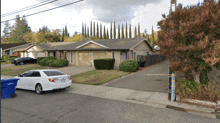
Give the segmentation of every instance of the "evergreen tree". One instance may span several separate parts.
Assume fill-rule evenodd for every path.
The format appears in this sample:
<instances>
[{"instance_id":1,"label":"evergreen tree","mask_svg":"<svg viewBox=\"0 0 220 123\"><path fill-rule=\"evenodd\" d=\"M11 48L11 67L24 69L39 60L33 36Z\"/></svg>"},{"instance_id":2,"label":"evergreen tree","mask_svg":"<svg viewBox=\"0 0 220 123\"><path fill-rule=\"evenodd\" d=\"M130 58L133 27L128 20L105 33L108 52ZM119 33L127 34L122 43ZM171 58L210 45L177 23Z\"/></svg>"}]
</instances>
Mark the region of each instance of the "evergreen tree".
<instances>
[{"instance_id":1,"label":"evergreen tree","mask_svg":"<svg viewBox=\"0 0 220 123\"><path fill-rule=\"evenodd\" d=\"M124 39L124 28L122 23L122 39Z\"/></svg>"},{"instance_id":2,"label":"evergreen tree","mask_svg":"<svg viewBox=\"0 0 220 123\"><path fill-rule=\"evenodd\" d=\"M69 34L67 30L67 26L65 24L65 32L64 32L66 37L67 35L69 38Z\"/></svg>"},{"instance_id":3,"label":"evergreen tree","mask_svg":"<svg viewBox=\"0 0 220 123\"><path fill-rule=\"evenodd\" d=\"M127 27L127 21L126 24L126 33L125 34L127 39L128 37L127 30L128 32Z\"/></svg>"},{"instance_id":4,"label":"evergreen tree","mask_svg":"<svg viewBox=\"0 0 220 123\"><path fill-rule=\"evenodd\" d=\"M116 29L115 20L114 23L114 39L116 39Z\"/></svg>"},{"instance_id":5,"label":"evergreen tree","mask_svg":"<svg viewBox=\"0 0 220 123\"><path fill-rule=\"evenodd\" d=\"M87 32L86 27L86 22L85 24L85 31L84 29L85 33L84 34L84 38L88 37L87 36L86 30Z\"/></svg>"},{"instance_id":6,"label":"evergreen tree","mask_svg":"<svg viewBox=\"0 0 220 123\"><path fill-rule=\"evenodd\" d=\"M5 24L4 31L3 29L4 37L5 38L7 38L8 39L10 35L11 27L9 21L6 21Z\"/></svg>"},{"instance_id":7,"label":"evergreen tree","mask_svg":"<svg viewBox=\"0 0 220 123\"><path fill-rule=\"evenodd\" d=\"M106 37L105 26L104 27L104 39L106 39Z\"/></svg>"},{"instance_id":8,"label":"evergreen tree","mask_svg":"<svg viewBox=\"0 0 220 123\"><path fill-rule=\"evenodd\" d=\"M112 39L112 23L111 21L110 33L110 39Z\"/></svg>"},{"instance_id":9,"label":"evergreen tree","mask_svg":"<svg viewBox=\"0 0 220 123\"><path fill-rule=\"evenodd\" d=\"M100 22L100 39L102 39L102 24Z\"/></svg>"},{"instance_id":10,"label":"evergreen tree","mask_svg":"<svg viewBox=\"0 0 220 123\"><path fill-rule=\"evenodd\" d=\"M120 39L120 24L118 24L118 39Z\"/></svg>"},{"instance_id":11,"label":"evergreen tree","mask_svg":"<svg viewBox=\"0 0 220 123\"><path fill-rule=\"evenodd\" d=\"M138 22L138 38L140 38L140 24Z\"/></svg>"},{"instance_id":12,"label":"evergreen tree","mask_svg":"<svg viewBox=\"0 0 220 123\"><path fill-rule=\"evenodd\" d=\"M93 37L97 36L95 34L95 22L94 20L93 31Z\"/></svg>"},{"instance_id":13,"label":"evergreen tree","mask_svg":"<svg viewBox=\"0 0 220 123\"><path fill-rule=\"evenodd\" d=\"M137 38L137 30L135 25L134 34L134 38Z\"/></svg>"},{"instance_id":14,"label":"evergreen tree","mask_svg":"<svg viewBox=\"0 0 220 123\"><path fill-rule=\"evenodd\" d=\"M82 22L82 37L84 37L84 26Z\"/></svg>"},{"instance_id":15,"label":"evergreen tree","mask_svg":"<svg viewBox=\"0 0 220 123\"><path fill-rule=\"evenodd\" d=\"M92 22L91 20L90 29L90 37L92 37Z\"/></svg>"},{"instance_id":16,"label":"evergreen tree","mask_svg":"<svg viewBox=\"0 0 220 123\"><path fill-rule=\"evenodd\" d=\"M146 27L143 33L143 38L146 38L147 36L147 30Z\"/></svg>"},{"instance_id":17,"label":"evergreen tree","mask_svg":"<svg viewBox=\"0 0 220 123\"><path fill-rule=\"evenodd\" d=\"M133 38L130 36L132 35L131 32L131 25L130 23L129 34L129 38Z\"/></svg>"},{"instance_id":18,"label":"evergreen tree","mask_svg":"<svg viewBox=\"0 0 220 123\"><path fill-rule=\"evenodd\" d=\"M108 27L107 29L107 38L105 39L109 39Z\"/></svg>"},{"instance_id":19,"label":"evergreen tree","mask_svg":"<svg viewBox=\"0 0 220 123\"><path fill-rule=\"evenodd\" d=\"M152 32L151 36L152 34L151 42L151 46L153 46L154 40L154 36L153 25L152 27Z\"/></svg>"},{"instance_id":20,"label":"evergreen tree","mask_svg":"<svg viewBox=\"0 0 220 123\"><path fill-rule=\"evenodd\" d=\"M64 28L63 30L62 37L62 41L64 41L64 35L65 37Z\"/></svg>"},{"instance_id":21,"label":"evergreen tree","mask_svg":"<svg viewBox=\"0 0 220 123\"><path fill-rule=\"evenodd\" d=\"M97 24L97 36L99 39L99 30L98 21Z\"/></svg>"},{"instance_id":22,"label":"evergreen tree","mask_svg":"<svg viewBox=\"0 0 220 123\"><path fill-rule=\"evenodd\" d=\"M87 37L89 37L89 27L87 27Z\"/></svg>"}]
</instances>

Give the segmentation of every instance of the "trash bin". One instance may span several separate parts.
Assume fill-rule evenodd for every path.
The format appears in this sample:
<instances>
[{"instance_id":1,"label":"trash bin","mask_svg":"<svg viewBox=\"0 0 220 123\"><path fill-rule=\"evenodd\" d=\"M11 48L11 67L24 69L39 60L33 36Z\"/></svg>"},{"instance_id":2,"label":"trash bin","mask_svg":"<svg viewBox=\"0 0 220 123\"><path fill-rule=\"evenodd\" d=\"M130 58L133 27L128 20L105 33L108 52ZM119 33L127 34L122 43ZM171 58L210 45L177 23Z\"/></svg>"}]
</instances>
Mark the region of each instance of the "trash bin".
<instances>
[{"instance_id":1,"label":"trash bin","mask_svg":"<svg viewBox=\"0 0 220 123\"><path fill-rule=\"evenodd\" d=\"M140 62L140 67L144 67L145 63L145 62L146 61L142 60L138 62Z\"/></svg>"},{"instance_id":2,"label":"trash bin","mask_svg":"<svg viewBox=\"0 0 220 123\"><path fill-rule=\"evenodd\" d=\"M19 79L14 78L10 78L8 79L1 79L1 99L3 99L11 97L13 98L16 97L15 90L15 86L17 86L17 82Z\"/></svg>"}]
</instances>

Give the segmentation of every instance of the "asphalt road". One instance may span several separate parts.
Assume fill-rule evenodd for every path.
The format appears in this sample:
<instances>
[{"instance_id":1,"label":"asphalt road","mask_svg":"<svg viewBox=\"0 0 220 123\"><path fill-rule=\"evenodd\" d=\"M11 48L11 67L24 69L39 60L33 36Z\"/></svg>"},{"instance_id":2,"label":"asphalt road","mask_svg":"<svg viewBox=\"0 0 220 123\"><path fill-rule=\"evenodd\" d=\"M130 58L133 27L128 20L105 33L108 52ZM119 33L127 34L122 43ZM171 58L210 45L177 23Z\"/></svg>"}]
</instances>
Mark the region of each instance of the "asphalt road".
<instances>
[{"instance_id":1,"label":"asphalt road","mask_svg":"<svg viewBox=\"0 0 220 123\"><path fill-rule=\"evenodd\" d=\"M184 123L188 122L201 123L219 123L218 119L209 118L187 113L177 111L169 109L154 108L154 107L138 104L107 99L100 98L78 94L68 93L64 90L53 91L51 92L47 92L42 95L36 95L33 91L16 90L18 97L14 98L2 99L1 102L1 117L2 123Z\"/></svg>"},{"instance_id":2,"label":"asphalt road","mask_svg":"<svg viewBox=\"0 0 220 123\"><path fill-rule=\"evenodd\" d=\"M169 62L167 61L161 63L150 67L144 70L129 76L110 83L106 85L106 86L122 88L137 90L142 91L156 92L160 92L167 93L168 91L168 74Z\"/></svg>"}]
</instances>

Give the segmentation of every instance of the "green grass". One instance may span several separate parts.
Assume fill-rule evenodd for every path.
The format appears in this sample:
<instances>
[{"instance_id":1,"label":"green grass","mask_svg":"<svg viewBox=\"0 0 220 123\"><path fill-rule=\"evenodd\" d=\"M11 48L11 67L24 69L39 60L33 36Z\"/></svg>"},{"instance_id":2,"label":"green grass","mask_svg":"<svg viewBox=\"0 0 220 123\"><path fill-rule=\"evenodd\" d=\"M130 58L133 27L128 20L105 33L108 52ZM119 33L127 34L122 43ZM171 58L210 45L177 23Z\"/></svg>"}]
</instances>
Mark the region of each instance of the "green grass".
<instances>
[{"instance_id":1,"label":"green grass","mask_svg":"<svg viewBox=\"0 0 220 123\"><path fill-rule=\"evenodd\" d=\"M1 75L3 75L14 76L19 75L25 72L30 70L43 69L49 69L47 68L52 69L56 69L55 67L43 66L42 66L35 64L28 64L24 65L19 65L11 67L5 68L1 68Z\"/></svg>"},{"instance_id":2,"label":"green grass","mask_svg":"<svg viewBox=\"0 0 220 123\"><path fill-rule=\"evenodd\" d=\"M130 73L131 72L125 72L118 70L92 70L94 71L90 71L83 73L75 75L73 75L71 76L73 83L79 83L84 84L97 85L105 83L109 81L120 77L126 75Z\"/></svg>"},{"instance_id":3,"label":"green grass","mask_svg":"<svg viewBox=\"0 0 220 123\"><path fill-rule=\"evenodd\" d=\"M6 64L6 62L1 62L1 66L2 65Z\"/></svg>"}]
</instances>

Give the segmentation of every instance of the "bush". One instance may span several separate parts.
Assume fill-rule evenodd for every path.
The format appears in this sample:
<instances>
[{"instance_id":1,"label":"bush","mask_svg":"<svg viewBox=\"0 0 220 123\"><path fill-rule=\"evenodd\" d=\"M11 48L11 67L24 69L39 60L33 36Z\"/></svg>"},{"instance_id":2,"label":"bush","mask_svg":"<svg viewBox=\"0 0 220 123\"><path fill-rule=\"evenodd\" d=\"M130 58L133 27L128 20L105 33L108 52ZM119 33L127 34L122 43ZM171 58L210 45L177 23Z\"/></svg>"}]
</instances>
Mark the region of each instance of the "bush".
<instances>
[{"instance_id":1,"label":"bush","mask_svg":"<svg viewBox=\"0 0 220 123\"><path fill-rule=\"evenodd\" d=\"M15 56L10 56L9 59L13 60L19 57Z\"/></svg>"},{"instance_id":2,"label":"bush","mask_svg":"<svg viewBox=\"0 0 220 123\"><path fill-rule=\"evenodd\" d=\"M67 59L60 59L56 60L52 63L49 64L49 66L54 67L59 67L68 66L69 62Z\"/></svg>"},{"instance_id":3,"label":"bush","mask_svg":"<svg viewBox=\"0 0 220 123\"><path fill-rule=\"evenodd\" d=\"M56 60L56 58L52 56L46 57L48 60Z\"/></svg>"},{"instance_id":4,"label":"bush","mask_svg":"<svg viewBox=\"0 0 220 123\"><path fill-rule=\"evenodd\" d=\"M49 60L47 58L43 58L45 59L40 60L40 65L42 66L46 66L46 62Z\"/></svg>"},{"instance_id":5,"label":"bush","mask_svg":"<svg viewBox=\"0 0 220 123\"><path fill-rule=\"evenodd\" d=\"M121 63L120 62L119 68L121 71L130 72L135 72L137 70L138 66L138 65L137 61L133 60L130 60L128 59L126 60Z\"/></svg>"},{"instance_id":6,"label":"bush","mask_svg":"<svg viewBox=\"0 0 220 123\"><path fill-rule=\"evenodd\" d=\"M46 57L38 57L37 60L38 64L40 64L40 61L45 58L48 58Z\"/></svg>"},{"instance_id":7,"label":"bush","mask_svg":"<svg viewBox=\"0 0 220 123\"><path fill-rule=\"evenodd\" d=\"M49 66L49 64L54 62L56 60L47 60L46 62L46 66Z\"/></svg>"},{"instance_id":8,"label":"bush","mask_svg":"<svg viewBox=\"0 0 220 123\"><path fill-rule=\"evenodd\" d=\"M195 99L208 101L215 102L220 99L220 87L215 81L211 82L208 82L208 84L197 84L196 82L190 81L179 81L176 90L176 94L180 96L181 99L187 98L188 99Z\"/></svg>"},{"instance_id":9,"label":"bush","mask_svg":"<svg viewBox=\"0 0 220 123\"><path fill-rule=\"evenodd\" d=\"M9 59L10 55L2 55L2 59L5 60Z\"/></svg>"},{"instance_id":10,"label":"bush","mask_svg":"<svg viewBox=\"0 0 220 123\"><path fill-rule=\"evenodd\" d=\"M109 58L105 58L107 59L96 59L94 60L94 64L96 69L109 69L107 70L113 69L115 63L115 59Z\"/></svg>"}]
</instances>

